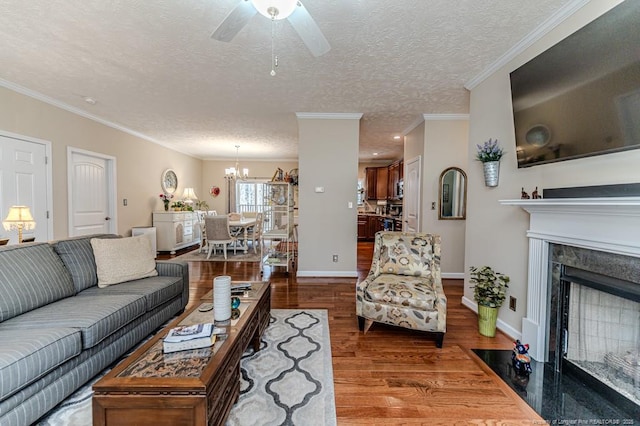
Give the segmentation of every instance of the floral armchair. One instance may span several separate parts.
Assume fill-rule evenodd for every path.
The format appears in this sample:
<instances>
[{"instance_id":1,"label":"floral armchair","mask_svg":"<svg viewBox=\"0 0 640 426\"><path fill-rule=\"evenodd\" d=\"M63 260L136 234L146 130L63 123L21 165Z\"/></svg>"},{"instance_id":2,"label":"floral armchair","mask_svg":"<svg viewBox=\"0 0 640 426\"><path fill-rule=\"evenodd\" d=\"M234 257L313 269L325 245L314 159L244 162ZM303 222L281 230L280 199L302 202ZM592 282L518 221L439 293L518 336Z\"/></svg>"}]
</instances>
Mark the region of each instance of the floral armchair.
<instances>
[{"instance_id":1,"label":"floral armchair","mask_svg":"<svg viewBox=\"0 0 640 426\"><path fill-rule=\"evenodd\" d=\"M441 349L446 329L446 311L447 299L442 287L440 267L440 236L431 234L381 231L376 234L372 264L367 278L356 285L356 310L360 330L366 332L373 322L378 322L418 330L436 333L436 346Z\"/></svg>"}]
</instances>

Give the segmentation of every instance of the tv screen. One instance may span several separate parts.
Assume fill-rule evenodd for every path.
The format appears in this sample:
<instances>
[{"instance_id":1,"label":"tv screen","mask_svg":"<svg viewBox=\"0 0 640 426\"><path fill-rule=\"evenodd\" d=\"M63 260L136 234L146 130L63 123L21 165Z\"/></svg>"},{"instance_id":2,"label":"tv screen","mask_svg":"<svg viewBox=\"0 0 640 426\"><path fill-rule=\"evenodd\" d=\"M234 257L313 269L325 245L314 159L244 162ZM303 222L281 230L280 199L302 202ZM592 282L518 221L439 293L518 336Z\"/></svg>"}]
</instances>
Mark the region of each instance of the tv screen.
<instances>
[{"instance_id":1,"label":"tv screen","mask_svg":"<svg viewBox=\"0 0 640 426\"><path fill-rule=\"evenodd\" d=\"M514 71L510 73L518 168L589 156L640 148L640 0L627 0L606 13Z\"/></svg>"}]
</instances>

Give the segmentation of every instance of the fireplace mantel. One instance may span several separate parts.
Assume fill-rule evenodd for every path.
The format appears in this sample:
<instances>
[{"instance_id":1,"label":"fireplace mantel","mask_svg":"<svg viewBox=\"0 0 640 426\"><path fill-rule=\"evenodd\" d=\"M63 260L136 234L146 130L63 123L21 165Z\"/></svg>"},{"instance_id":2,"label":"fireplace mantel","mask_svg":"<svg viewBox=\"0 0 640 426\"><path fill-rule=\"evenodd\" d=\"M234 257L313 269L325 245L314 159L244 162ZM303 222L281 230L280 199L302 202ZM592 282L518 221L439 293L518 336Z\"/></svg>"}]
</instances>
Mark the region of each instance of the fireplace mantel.
<instances>
[{"instance_id":1,"label":"fireplace mantel","mask_svg":"<svg viewBox=\"0 0 640 426\"><path fill-rule=\"evenodd\" d=\"M522 200L499 200L502 205L520 207L530 213L530 226L526 236L532 238L537 238L552 242L631 256L640 257L640 197L604 197L600 198L573 198Z\"/></svg>"},{"instance_id":2,"label":"fireplace mantel","mask_svg":"<svg viewBox=\"0 0 640 426\"><path fill-rule=\"evenodd\" d=\"M636 257L640 257L640 197L603 197L601 198L563 198L528 200L499 200L502 205L519 207L530 213L530 222L527 234L529 241L529 254L527 300L527 310L522 326L522 341L531 343L530 352L534 359L548 362L547 333L547 294L549 275L548 267L550 243L561 244Z\"/></svg>"}]
</instances>

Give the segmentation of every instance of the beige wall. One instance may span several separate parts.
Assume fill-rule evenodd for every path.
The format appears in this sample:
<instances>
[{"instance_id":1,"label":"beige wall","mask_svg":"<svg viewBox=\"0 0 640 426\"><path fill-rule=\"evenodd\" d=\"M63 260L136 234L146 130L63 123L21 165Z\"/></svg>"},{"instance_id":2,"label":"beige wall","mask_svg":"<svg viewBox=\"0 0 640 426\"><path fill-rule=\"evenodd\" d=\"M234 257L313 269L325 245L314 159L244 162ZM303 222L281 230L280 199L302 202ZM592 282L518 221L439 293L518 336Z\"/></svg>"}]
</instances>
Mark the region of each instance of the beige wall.
<instances>
[{"instance_id":1,"label":"beige wall","mask_svg":"<svg viewBox=\"0 0 640 426\"><path fill-rule=\"evenodd\" d=\"M163 209L159 195L162 190L160 182L162 173L167 168L174 168L179 180L177 194L181 195L185 186L193 186L198 194L202 193L201 186L202 164L201 160L170 150L161 146L8 89L0 88L0 129L17 134L51 142L52 150L53 222L53 239L68 237L67 202L67 147L73 147L115 157L117 169L117 232L122 235L130 235L131 227L151 225L151 214L154 209ZM128 206L123 206L123 198L128 199Z\"/></svg>"},{"instance_id":2,"label":"beige wall","mask_svg":"<svg viewBox=\"0 0 640 426\"><path fill-rule=\"evenodd\" d=\"M203 160L201 186L203 189L202 195L197 193L200 199L206 200L211 210L215 210L219 213L227 213L228 188L227 183L224 177L226 168L235 167L235 160L228 159L226 160ZM287 172L298 167L298 163L290 161L243 161L239 161L240 168L249 168L250 179L254 178L271 180L278 167ZM217 198L210 195L210 189L214 186L218 186L221 190L220 194Z\"/></svg>"},{"instance_id":3,"label":"beige wall","mask_svg":"<svg viewBox=\"0 0 640 426\"><path fill-rule=\"evenodd\" d=\"M526 237L529 221L529 215L520 208L499 205L498 200L520 198L521 186L530 193L536 187L545 188L638 182L640 178L638 167L640 163L640 150L630 151L519 169L516 163L513 121L511 106L509 72L516 68L620 2L616 0L604 0L589 3L528 49L471 90L469 141L467 152L469 163L468 219L466 228L465 271L471 266L488 265L512 278L508 294L517 298L517 312L510 311L506 303L499 311L499 327L513 334L520 332L522 319L526 309L528 242ZM475 144L483 142L490 138L497 138L507 152L501 163L499 187L489 188L484 186L481 164L474 160L476 152ZM463 302L474 307L473 294L467 275Z\"/></svg>"},{"instance_id":4,"label":"beige wall","mask_svg":"<svg viewBox=\"0 0 640 426\"><path fill-rule=\"evenodd\" d=\"M451 278L462 278L464 273L465 232L466 220L438 220L439 199L439 179L443 170L449 167L457 167L463 170L468 174L468 161L466 153L466 147L468 143L468 119L438 119L433 117L425 121L424 128L424 144L422 180L423 184L422 193L422 231L436 234L441 236L441 269L443 276ZM432 202L436 202L436 210L432 209Z\"/></svg>"},{"instance_id":5,"label":"beige wall","mask_svg":"<svg viewBox=\"0 0 640 426\"><path fill-rule=\"evenodd\" d=\"M359 119L313 118L299 118L299 158L300 170L299 201L299 245L298 276L356 276L357 236L357 199ZM331 260L334 254L338 254L339 260L336 264ZM324 193L315 192L316 187L324 187ZM350 201L353 208L347 207Z\"/></svg>"}]
</instances>

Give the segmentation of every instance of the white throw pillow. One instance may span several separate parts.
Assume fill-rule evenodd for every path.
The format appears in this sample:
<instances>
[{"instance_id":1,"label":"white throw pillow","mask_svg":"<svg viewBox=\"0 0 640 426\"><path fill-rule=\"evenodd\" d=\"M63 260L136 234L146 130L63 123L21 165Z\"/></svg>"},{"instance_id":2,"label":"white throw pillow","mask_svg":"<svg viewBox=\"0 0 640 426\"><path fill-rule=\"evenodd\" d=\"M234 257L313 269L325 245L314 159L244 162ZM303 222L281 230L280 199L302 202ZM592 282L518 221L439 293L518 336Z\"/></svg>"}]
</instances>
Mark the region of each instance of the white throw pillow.
<instances>
[{"instance_id":1,"label":"white throw pillow","mask_svg":"<svg viewBox=\"0 0 640 426\"><path fill-rule=\"evenodd\" d=\"M152 250L150 239L144 235L134 237L103 239L95 238L91 240L97 269L98 287L103 288L110 285L157 275L156 264Z\"/></svg>"}]
</instances>

